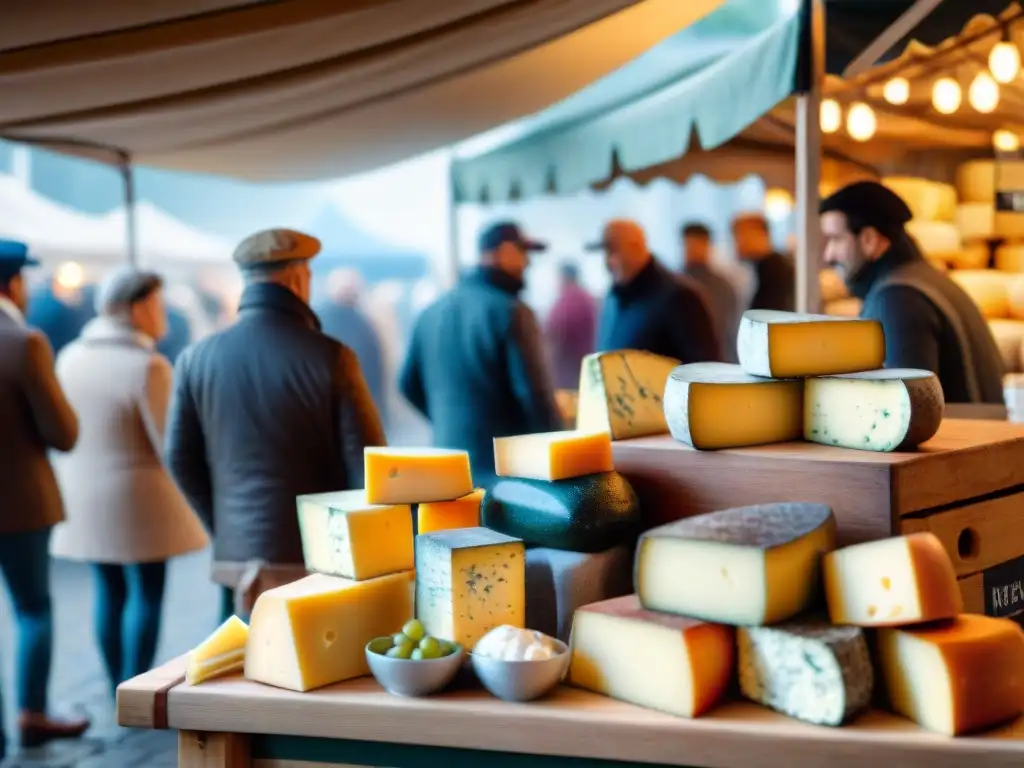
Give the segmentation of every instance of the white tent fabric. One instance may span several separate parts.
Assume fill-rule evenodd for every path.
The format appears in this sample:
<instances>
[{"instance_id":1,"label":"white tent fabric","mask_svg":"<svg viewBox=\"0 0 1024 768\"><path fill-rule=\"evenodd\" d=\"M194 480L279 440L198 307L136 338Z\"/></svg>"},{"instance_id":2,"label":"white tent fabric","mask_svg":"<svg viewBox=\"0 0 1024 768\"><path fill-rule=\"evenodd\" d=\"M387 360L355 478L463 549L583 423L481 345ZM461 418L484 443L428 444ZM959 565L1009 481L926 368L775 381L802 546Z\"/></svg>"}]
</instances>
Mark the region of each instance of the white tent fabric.
<instances>
[{"instance_id":1,"label":"white tent fabric","mask_svg":"<svg viewBox=\"0 0 1024 768\"><path fill-rule=\"evenodd\" d=\"M140 263L151 264L203 261L228 262L234 247L225 240L199 230L173 217L146 200L135 205L135 219L138 236L138 254ZM112 211L100 219L105 235L112 238L120 235L122 242L121 251L126 252L127 215L124 208Z\"/></svg>"}]
</instances>

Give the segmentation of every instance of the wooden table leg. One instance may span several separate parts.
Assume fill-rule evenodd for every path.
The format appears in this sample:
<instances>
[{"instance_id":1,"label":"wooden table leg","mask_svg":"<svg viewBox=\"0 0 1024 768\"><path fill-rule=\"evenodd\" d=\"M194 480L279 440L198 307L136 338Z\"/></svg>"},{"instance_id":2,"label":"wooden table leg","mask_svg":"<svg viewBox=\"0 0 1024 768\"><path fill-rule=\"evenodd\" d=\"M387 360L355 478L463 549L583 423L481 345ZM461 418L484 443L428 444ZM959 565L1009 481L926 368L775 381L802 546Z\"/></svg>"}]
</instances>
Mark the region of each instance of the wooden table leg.
<instances>
[{"instance_id":1,"label":"wooden table leg","mask_svg":"<svg viewBox=\"0 0 1024 768\"><path fill-rule=\"evenodd\" d=\"M242 734L234 734L180 731L178 741L178 768L252 768L249 737Z\"/></svg>"}]
</instances>

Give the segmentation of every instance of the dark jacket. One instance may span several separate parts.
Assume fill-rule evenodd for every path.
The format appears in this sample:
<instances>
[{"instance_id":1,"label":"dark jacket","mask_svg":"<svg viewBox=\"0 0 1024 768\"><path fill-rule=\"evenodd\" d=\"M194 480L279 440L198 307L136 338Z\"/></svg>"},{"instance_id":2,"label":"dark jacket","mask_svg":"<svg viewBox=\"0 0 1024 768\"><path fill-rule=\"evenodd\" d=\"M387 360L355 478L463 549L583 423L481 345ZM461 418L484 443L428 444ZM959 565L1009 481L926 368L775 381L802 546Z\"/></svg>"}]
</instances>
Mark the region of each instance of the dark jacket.
<instances>
[{"instance_id":1,"label":"dark jacket","mask_svg":"<svg viewBox=\"0 0 1024 768\"><path fill-rule=\"evenodd\" d=\"M754 262L757 287L750 305L750 309L764 309L784 311L795 311L795 282L796 278L795 267L791 258L783 254L773 252L767 256Z\"/></svg>"},{"instance_id":2,"label":"dark jacket","mask_svg":"<svg viewBox=\"0 0 1024 768\"><path fill-rule=\"evenodd\" d=\"M320 321L323 332L347 346L356 354L365 379L379 410L384 411L384 362L381 343L376 330L361 310L354 306L333 301L316 306L315 311Z\"/></svg>"},{"instance_id":3,"label":"dark jacket","mask_svg":"<svg viewBox=\"0 0 1024 768\"><path fill-rule=\"evenodd\" d=\"M274 563L302 563L302 551L296 512L296 495L363 488L363 447L386 444L381 423L353 351L321 333L317 319L308 306L288 290L270 283L247 286L241 298L237 323L187 348L178 359L166 434L166 463L192 506L214 532L215 560L236 563L259 558Z\"/></svg>"},{"instance_id":4,"label":"dark jacket","mask_svg":"<svg viewBox=\"0 0 1024 768\"><path fill-rule=\"evenodd\" d=\"M574 390L578 388L582 359L594 349L597 313L595 300L581 285L571 283L566 285L548 316L545 331L549 349L554 382L556 388Z\"/></svg>"},{"instance_id":5,"label":"dark jacket","mask_svg":"<svg viewBox=\"0 0 1024 768\"><path fill-rule=\"evenodd\" d=\"M966 293L951 279L928 264L909 237L905 237L878 260L865 266L851 283L851 293L864 300L861 316L881 321L886 335L886 368L915 368L933 371L939 376L947 403L1003 404L1002 360L990 331L978 308Z\"/></svg>"},{"instance_id":6,"label":"dark jacket","mask_svg":"<svg viewBox=\"0 0 1024 768\"><path fill-rule=\"evenodd\" d=\"M694 264L685 267L684 274L698 284L703 290L713 318L721 336L721 343L724 362L738 362L736 347L739 321L741 315L739 294L733 284L716 269L706 264Z\"/></svg>"},{"instance_id":7,"label":"dark jacket","mask_svg":"<svg viewBox=\"0 0 1024 768\"><path fill-rule=\"evenodd\" d=\"M493 438L561 429L561 420L554 398L546 365L540 328L532 311L518 298L522 283L495 269L479 269L465 276L457 286L424 311L416 323L398 385L408 401L432 422L434 445L468 450L476 483L485 486L494 476Z\"/></svg>"},{"instance_id":8,"label":"dark jacket","mask_svg":"<svg viewBox=\"0 0 1024 768\"><path fill-rule=\"evenodd\" d=\"M613 287L604 303L597 346L600 351L634 349L674 358L686 363L721 360L720 336L700 288L689 278L672 274L654 259L628 284Z\"/></svg>"}]
</instances>

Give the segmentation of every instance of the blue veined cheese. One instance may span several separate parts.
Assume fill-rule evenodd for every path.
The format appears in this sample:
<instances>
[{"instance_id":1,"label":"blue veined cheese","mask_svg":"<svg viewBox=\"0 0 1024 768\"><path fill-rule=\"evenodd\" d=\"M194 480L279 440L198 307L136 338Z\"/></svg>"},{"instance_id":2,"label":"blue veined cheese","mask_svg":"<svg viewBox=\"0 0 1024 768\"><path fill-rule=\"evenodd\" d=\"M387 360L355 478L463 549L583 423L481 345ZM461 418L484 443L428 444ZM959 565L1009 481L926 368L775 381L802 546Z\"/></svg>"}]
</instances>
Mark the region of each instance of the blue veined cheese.
<instances>
[{"instance_id":1,"label":"blue veined cheese","mask_svg":"<svg viewBox=\"0 0 1024 768\"><path fill-rule=\"evenodd\" d=\"M847 448L883 452L911 450L935 435L941 423L945 407L942 387L936 375L929 371L913 369L886 369L808 379L804 382L804 438L808 441Z\"/></svg>"},{"instance_id":2,"label":"blue veined cheese","mask_svg":"<svg viewBox=\"0 0 1024 768\"><path fill-rule=\"evenodd\" d=\"M850 721L869 708L874 686L874 674L868 647L862 630L857 627L831 625L823 621L800 620L769 627L739 627L737 632L739 679L741 692L746 698L792 717L818 725L838 726Z\"/></svg>"},{"instance_id":3,"label":"blue veined cheese","mask_svg":"<svg viewBox=\"0 0 1024 768\"><path fill-rule=\"evenodd\" d=\"M416 537L416 613L428 634L462 644L468 651L492 629L504 625L525 628L525 546L523 541L482 527L441 531Z\"/></svg>"},{"instance_id":4,"label":"blue veined cheese","mask_svg":"<svg viewBox=\"0 0 1024 768\"><path fill-rule=\"evenodd\" d=\"M681 361L638 350L621 350L587 355L582 362L577 406L576 429L582 431L610 431L613 440L668 433L663 408L663 398L666 382L671 372Z\"/></svg>"}]
</instances>

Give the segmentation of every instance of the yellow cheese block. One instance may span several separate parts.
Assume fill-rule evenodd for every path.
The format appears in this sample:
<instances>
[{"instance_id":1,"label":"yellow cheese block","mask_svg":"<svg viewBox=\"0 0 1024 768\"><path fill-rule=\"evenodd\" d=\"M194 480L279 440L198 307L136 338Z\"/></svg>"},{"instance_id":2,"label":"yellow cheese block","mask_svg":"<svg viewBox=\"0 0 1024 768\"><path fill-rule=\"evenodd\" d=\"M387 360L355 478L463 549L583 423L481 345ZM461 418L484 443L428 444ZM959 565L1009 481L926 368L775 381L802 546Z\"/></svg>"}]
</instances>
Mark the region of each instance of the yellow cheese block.
<instances>
[{"instance_id":1,"label":"yellow cheese block","mask_svg":"<svg viewBox=\"0 0 1024 768\"><path fill-rule=\"evenodd\" d=\"M964 246L962 250L947 257L949 264L955 270L969 270L986 269L989 263L990 255L989 246L985 243L972 243ZM947 271L945 263L939 267L943 271Z\"/></svg>"},{"instance_id":2,"label":"yellow cheese block","mask_svg":"<svg viewBox=\"0 0 1024 768\"><path fill-rule=\"evenodd\" d=\"M302 692L369 674L364 648L371 639L396 632L413 615L413 571L357 581L321 574L314 574L292 583L261 593L253 608L245 657L245 676L251 680L289 690Z\"/></svg>"},{"instance_id":3,"label":"yellow cheese block","mask_svg":"<svg viewBox=\"0 0 1024 768\"><path fill-rule=\"evenodd\" d=\"M911 628L887 628L878 631L878 654L887 692L894 710L929 730L953 736L978 731L1018 718L1024 710L1024 630L1010 619L964 614L951 623Z\"/></svg>"},{"instance_id":4,"label":"yellow cheese block","mask_svg":"<svg viewBox=\"0 0 1024 768\"><path fill-rule=\"evenodd\" d=\"M922 253L930 258L945 258L960 251L962 247L960 232L955 225L947 221L936 221L914 220L906 223L906 232L918 245Z\"/></svg>"},{"instance_id":5,"label":"yellow cheese block","mask_svg":"<svg viewBox=\"0 0 1024 768\"><path fill-rule=\"evenodd\" d=\"M827 302L824 306L824 312L826 315L846 318L858 318L861 312L863 305L863 301L855 297L839 299Z\"/></svg>"},{"instance_id":6,"label":"yellow cheese block","mask_svg":"<svg viewBox=\"0 0 1024 768\"><path fill-rule=\"evenodd\" d=\"M1000 271L1009 272L1020 273L1024 272L1024 245L1018 244L1003 244L996 248L994 264L996 269Z\"/></svg>"},{"instance_id":7,"label":"yellow cheese block","mask_svg":"<svg viewBox=\"0 0 1024 768\"><path fill-rule=\"evenodd\" d=\"M418 505L417 514L417 529L419 534L431 533L438 531L463 528L480 527L480 509L485 493L484 489L478 489L467 495L451 501L427 502Z\"/></svg>"},{"instance_id":8,"label":"yellow cheese block","mask_svg":"<svg viewBox=\"0 0 1024 768\"><path fill-rule=\"evenodd\" d=\"M903 199L910 209L915 219L930 221L950 221L954 220L957 203L957 189L951 185L922 178L901 176L890 176L881 178L881 183L893 191Z\"/></svg>"},{"instance_id":9,"label":"yellow cheese block","mask_svg":"<svg viewBox=\"0 0 1024 768\"><path fill-rule=\"evenodd\" d=\"M1005 371L1011 373L1021 371L1024 347L1024 320L1016 319L1008 320L996 319L987 321L988 326L999 349ZM1024 312L1024 292L1022 292L1018 306Z\"/></svg>"},{"instance_id":10,"label":"yellow cheese block","mask_svg":"<svg viewBox=\"0 0 1024 768\"><path fill-rule=\"evenodd\" d=\"M469 457L467 451L436 448L402 448L368 447L364 451L364 469L367 501L372 504L406 504L457 499L474 491L471 476Z\"/></svg>"},{"instance_id":11,"label":"yellow cheese block","mask_svg":"<svg viewBox=\"0 0 1024 768\"><path fill-rule=\"evenodd\" d=\"M297 499L298 512L305 563L309 570L356 580L363 580L391 573L414 570L412 511L410 505L375 505L367 503L365 491L355 490L302 496Z\"/></svg>"},{"instance_id":12,"label":"yellow cheese block","mask_svg":"<svg viewBox=\"0 0 1024 768\"><path fill-rule=\"evenodd\" d=\"M797 379L781 380L758 377L745 373L740 366L723 363L696 363L678 367L670 377L665 390L665 416L673 437L700 450L713 450L797 440L802 436L803 382Z\"/></svg>"},{"instance_id":13,"label":"yellow cheese block","mask_svg":"<svg viewBox=\"0 0 1024 768\"><path fill-rule=\"evenodd\" d=\"M957 170L956 179L957 191L962 202L969 203L982 203L993 204L995 199L996 179L996 168L993 160L974 160L961 164Z\"/></svg>"},{"instance_id":14,"label":"yellow cheese block","mask_svg":"<svg viewBox=\"0 0 1024 768\"><path fill-rule=\"evenodd\" d=\"M822 269L819 273L819 296L823 304L848 298L850 296L848 288L842 277L832 268Z\"/></svg>"},{"instance_id":15,"label":"yellow cheese block","mask_svg":"<svg viewBox=\"0 0 1024 768\"><path fill-rule=\"evenodd\" d=\"M541 433L494 439L495 466L498 477L514 477L550 481L568 479L585 475L613 471L611 436L608 431L586 432L572 431Z\"/></svg>"},{"instance_id":16,"label":"yellow cheese block","mask_svg":"<svg viewBox=\"0 0 1024 768\"><path fill-rule=\"evenodd\" d=\"M244 665L245 649L248 633L248 626L236 616L232 616L189 654L186 670L186 681L193 685L224 675L242 671Z\"/></svg>"},{"instance_id":17,"label":"yellow cheese block","mask_svg":"<svg viewBox=\"0 0 1024 768\"><path fill-rule=\"evenodd\" d=\"M821 602L821 556L835 547L835 521L830 507L809 503L775 503L731 509L690 517L645 532L638 541L635 580L638 596L644 608L733 625L761 625L781 622Z\"/></svg>"},{"instance_id":18,"label":"yellow cheese block","mask_svg":"<svg viewBox=\"0 0 1024 768\"><path fill-rule=\"evenodd\" d=\"M950 277L963 289L979 308L983 316L990 319L1006 318L1009 314L1008 288L1014 276L995 270L955 270L950 273Z\"/></svg>"},{"instance_id":19,"label":"yellow cheese block","mask_svg":"<svg viewBox=\"0 0 1024 768\"><path fill-rule=\"evenodd\" d=\"M1009 211L996 211L994 217L994 227L996 237L1011 240L1024 238L1024 213Z\"/></svg>"},{"instance_id":20,"label":"yellow cheese block","mask_svg":"<svg viewBox=\"0 0 1024 768\"><path fill-rule=\"evenodd\" d=\"M1011 318L1018 320L1024 320L1024 274L1014 274L1006 284L1008 312Z\"/></svg>"},{"instance_id":21,"label":"yellow cheese block","mask_svg":"<svg viewBox=\"0 0 1024 768\"><path fill-rule=\"evenodd\" d=\"M571 638L571 661L567 680L572 685L640 706L687 718L698 717L713 707L725 694L735 667L735 640L732 628L642 609L635 594L583 606L575 612Z\"/></svg>"},{"instance_id":22,"label":"yellow cheese block","mask_svg":"<svg viewBox=\"0 0 1024 768\"><path fill-rule=\"evenodd\" d=\"M993 203L971 203L960 203L956 210L956 224L962 239L966 241L985 240L994 237L995 231L995 209Z\"/></svg>"},{"instance_id":23,"label":"yellow cheese block","mask_svg":"<svg viewBox=\"0 0 1024 768\"><path fill-rule=\"evenodd\" d=\"M523 541L482 527L442 531L416 536L417 573L416 586L416 613L428 634L461 644L470 652L479 639L492 629L504 624L525 629L525 546Z\"/></svg>"},{"instance_id":24,"label":"yellow cheese block","mask_svg":"<svg viewBox=\"0 0 1024 768\"><path fill-rule=\"evenodd\" d=\"M881 323L876 321L767 310L748 310L742 317L738 337L738 354L740 364L747 373L758 376L778 378L789 378L854 372L882 368L885 360L885 341Z\"/></svg>"},{"instance_id":25,"label":"yellow cheese block","mask_svg":"<svg viewBox=\"0 0 1024 768\"><path fill-rule=\"evenodd\" d=\"M963 603L954 568L939 539L930 533L923 532L860 544L831 552L824 557L823 570L826 595L830 617L833 623L861 626L898 626L953 618L963 611Z\"/></svg>"},{"instance_id":26,"label":"yellow cheese block","mask_svg":"<svg viewBox=\"0 0 1024 768\"><path fill-rule=\"evenodd\" d=\"M663 413L662 398L668 376L681 361L637 350L623 350L588 355L582 362L576 418L576 429L586 432L610 431L613 441L656 434L665 434L668 430Z\"/></svg>"}]
</instances>

